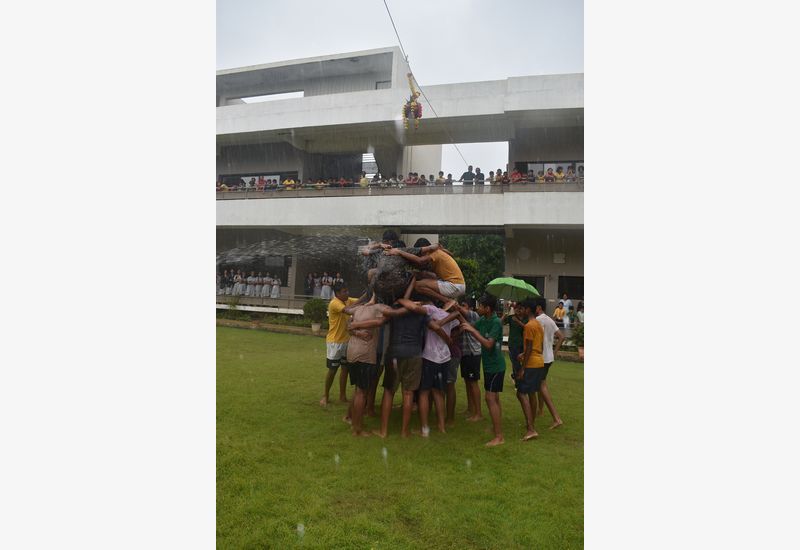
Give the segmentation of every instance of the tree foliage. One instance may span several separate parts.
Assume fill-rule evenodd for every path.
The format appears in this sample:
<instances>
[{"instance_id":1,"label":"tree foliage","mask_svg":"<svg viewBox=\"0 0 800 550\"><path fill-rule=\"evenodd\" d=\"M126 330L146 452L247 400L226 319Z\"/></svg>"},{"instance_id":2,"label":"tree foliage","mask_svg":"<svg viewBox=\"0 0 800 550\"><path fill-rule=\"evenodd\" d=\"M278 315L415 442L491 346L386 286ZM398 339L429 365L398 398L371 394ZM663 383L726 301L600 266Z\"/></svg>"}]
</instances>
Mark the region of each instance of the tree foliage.
<instances>
[{"instance_id":1,"label":"tree foliage","mask_svg":"<svg viewBox=\"0 0 800 550\"><path fill-rule=\"evenodd\" d=\"M465 278L468 296L474 294L478 296L482 294L488 282L497 277L503 276L505 259L504 240L501 235L484 235L467 234L463 235L441 235L440 242L451 252L461 268Z\"/></svg>"}]
</instances>

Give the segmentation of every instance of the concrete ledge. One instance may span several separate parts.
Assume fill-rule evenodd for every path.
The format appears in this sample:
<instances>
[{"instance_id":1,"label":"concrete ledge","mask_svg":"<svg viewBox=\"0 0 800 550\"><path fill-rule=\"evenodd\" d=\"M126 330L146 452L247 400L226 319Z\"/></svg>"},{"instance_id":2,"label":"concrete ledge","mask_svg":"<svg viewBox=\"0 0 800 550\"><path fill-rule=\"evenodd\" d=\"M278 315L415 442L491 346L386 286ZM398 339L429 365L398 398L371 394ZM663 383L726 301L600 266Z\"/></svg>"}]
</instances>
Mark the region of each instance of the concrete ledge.
<instances>
[{"instance_id":1,"label":"concrete ledge","mask_svg":"<svg viewBox=\"0 0 800 550\"><path fill-rule=\"evenodd\" d=\"M257 321L245 321L225 319L217 319L217 326L255 330L261 330L273 332L299 335L325 337L327 333L327 329L320 330L319 334L314 334L310 328L271 324Z\"/></svg>"}]
</instances>

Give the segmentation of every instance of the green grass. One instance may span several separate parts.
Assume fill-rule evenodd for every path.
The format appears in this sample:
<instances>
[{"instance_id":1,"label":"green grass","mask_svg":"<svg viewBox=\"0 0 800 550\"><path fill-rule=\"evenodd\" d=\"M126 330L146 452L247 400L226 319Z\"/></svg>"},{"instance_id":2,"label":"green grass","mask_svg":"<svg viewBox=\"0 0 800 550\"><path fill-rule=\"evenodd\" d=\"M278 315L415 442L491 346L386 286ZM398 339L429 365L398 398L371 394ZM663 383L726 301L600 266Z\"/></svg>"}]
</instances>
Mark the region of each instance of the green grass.
<instances>
[{"instance_id":1,"label":"green grass","mask_svg":"<svg viewBox=\"0 0 800 550\"><path fill-rule=\"evenodd\" d=\"M444 436L433 431L429 440L399 438L399 409L393 409L389 438L352 438L348 425L340 421L346 406L335 404L324 410L318 405L326 369L324 339L221 327L217 331L217 548L504 548L583 548L583 364L555 362L547 379L565 426L551 433L549 413L537 419L538 441L520 443L525 421L508 379L502 394L504 445L489 450L482 445L491 438L485 401L482 405L486 422L466 423L458 413L467 407L461 378L457 381L457 424ZM377 427L377 419L367 418L367 428ZM338 396L338 376L330 396ZM304 536L298 535L298 524L304 524ZM388 450L387 462L382 458L382 447ZM412 419L412 429L418 427L417 417Z\"/></svg>"}]
</instances>

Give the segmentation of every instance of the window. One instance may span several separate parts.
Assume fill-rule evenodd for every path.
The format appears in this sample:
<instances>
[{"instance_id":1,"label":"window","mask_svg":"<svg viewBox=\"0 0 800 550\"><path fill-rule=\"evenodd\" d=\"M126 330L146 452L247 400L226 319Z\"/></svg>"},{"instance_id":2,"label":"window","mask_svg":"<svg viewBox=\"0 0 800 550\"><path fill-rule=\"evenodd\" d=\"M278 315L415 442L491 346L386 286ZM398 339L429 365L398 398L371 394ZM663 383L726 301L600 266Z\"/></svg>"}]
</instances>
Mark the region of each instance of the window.
<instances>
[{"instance_id":1,"label":"window","mask_svg":"<svg viewBox=\"0 0 800 550\"><path fill-rule=\"evenodd\" d=\"M577 301L584 299L584 276L559 276L558 281L558 299L560 300L565 292L567 293L569 298L573 301L573 306L577 308Z\"/></svg>"},{"instance_id":2,"label":"window","mask_svg":"<svg viewBox=\"0 0 800 550\"><path fill-rule=\"evenodd\" d=\"M377 81L375 85L375 90L382 89L389 89L391 86L391 81Z\"/></svg>"},{"instance_id":3,"label":"window","mask_svg":"<svg viewBox=\"0 0 800 550\"><path fill-rule=\"evenodd\" d=\"M535 276L517 275L513 275L514 278L520 279L532 285L539 292L540 296L544 296L545 292L545 276Z\"/></svg>"}]
</instances>

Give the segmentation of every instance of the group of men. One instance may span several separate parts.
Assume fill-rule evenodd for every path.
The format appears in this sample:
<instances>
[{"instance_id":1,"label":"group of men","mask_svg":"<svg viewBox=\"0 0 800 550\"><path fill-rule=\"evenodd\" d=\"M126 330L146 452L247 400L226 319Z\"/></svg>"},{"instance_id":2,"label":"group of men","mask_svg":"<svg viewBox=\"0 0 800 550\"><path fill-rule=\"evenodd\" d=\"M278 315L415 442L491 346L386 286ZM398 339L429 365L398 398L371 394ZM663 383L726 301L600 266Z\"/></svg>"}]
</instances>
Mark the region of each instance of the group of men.
<instances>
[{"instance_id":1,"label":"group of men","mask_svg":"<svg viewBox=\"0 0 800 550\"><path fill-rule=\"evenodd\" d=\"M217 295L225 295L255 297L270 298L280 298L280 294L281 280L277 275L273 277L268 271L265 276L260 272L251 271L248 277L246 271L236 270L237 271L225 269L222 274L217 273L216 280Z\"/></svg>"},{"instance_id":2,"label":"group of men","mask_svg":"<svg viewBox=\"0 0 800 550\"><path fill-rule=\"evenodd\" d=\"M504 443L500 397L504 386L506 363L502 352L503 322L509 323L509 350L517 396L526 419L525 441L536 438L535 419L546 406L553 418L552 429L563 425L545 382L551 363L564 338L545 312L545 299L527 300L517 303L513 313L500 319L496 313L497 299L486 293L474 305L464 298L465 282L460 268L449 252L439 245L420 239L408 249L394 231L386 231L381 243L374 243L363 253L372 257L377 267L369 270L367 290L359 299L351 298L345 284L334 284L334 296L328 307L329 329L326 340L327 370L324 393L319 405L327 406L336 371L340 371L339 400L346 403L347 376L356 390L344 420L351 424L353 436L377 435L386 438L395 392L402 390L401 437L411 436L410 423L414 408L418 409L421 437L430 437L429 420L432 399L436 410L436 427L441 434L454 424L457 374L460 368L467 396L466 420L475 422L483 419L479 383L483 364L485 398L495 437L485 444L491 447ZM375 403L378 383L383 374L383 395L380 410L380 428L370 433L364 427L364 415L376 416ZM397 281L397 272L381 277L382 262L399 259L402 270L400 291L387 282Z\"/></svg>"}]
</instances>

